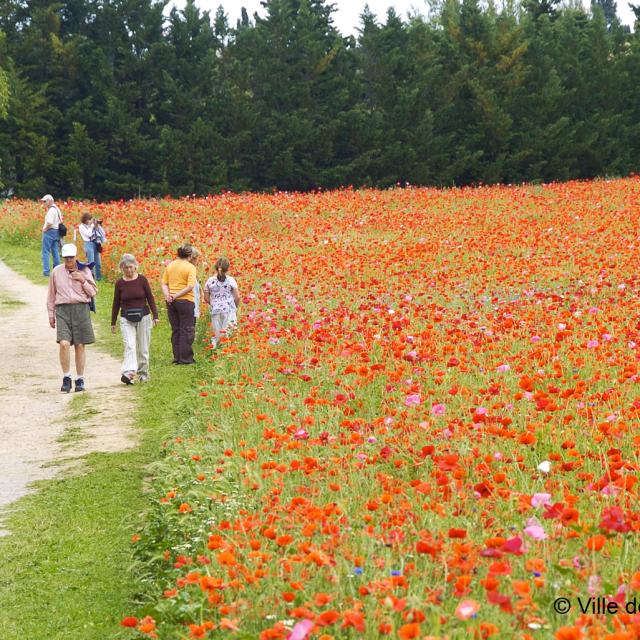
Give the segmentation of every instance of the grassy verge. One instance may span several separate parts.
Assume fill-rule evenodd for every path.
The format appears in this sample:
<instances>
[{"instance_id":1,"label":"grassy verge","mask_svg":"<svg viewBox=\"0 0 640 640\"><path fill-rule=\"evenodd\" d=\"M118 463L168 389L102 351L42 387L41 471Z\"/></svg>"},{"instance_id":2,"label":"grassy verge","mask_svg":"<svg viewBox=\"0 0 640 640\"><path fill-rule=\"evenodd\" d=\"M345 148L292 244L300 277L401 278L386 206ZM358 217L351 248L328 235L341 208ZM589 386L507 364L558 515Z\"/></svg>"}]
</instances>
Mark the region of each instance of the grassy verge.
<instances>
[{"instance_id":1,"label":"grassy verge","mask_svg":"<svg viewBox=\"0 0 640 640\"><path fill-rule=\"evenodd\" d=\"M4 640L57 640L120 638L119 621L133 606L139 592L131 573L133 560L130 540L133 529L139 525L140 513L147 508L142 489L146 466L157 457L164 437L190 413L190 391L196 370L186 367L176 368L163 365L170 361L168 327L165 320L154 333L152 344L152 382L133 390L138 399L138 409L133 421L137 428L139 445L135 450L113 454L91 454L86 460L84 473L39 483L38 491L13 504L3 526L11 531L11 535L0 539L0 634ZM12 268L40 284L46 283L40 272L39 249L36 245L13 244L0 240L0 258ZM111 336L108 329L112 286L104 281L100 284L96 322L101 347L120 357L121 345L119 336ZM77 421L70 421L70 430L62 439L76 438Z\"/></svg>"}]
</instances>

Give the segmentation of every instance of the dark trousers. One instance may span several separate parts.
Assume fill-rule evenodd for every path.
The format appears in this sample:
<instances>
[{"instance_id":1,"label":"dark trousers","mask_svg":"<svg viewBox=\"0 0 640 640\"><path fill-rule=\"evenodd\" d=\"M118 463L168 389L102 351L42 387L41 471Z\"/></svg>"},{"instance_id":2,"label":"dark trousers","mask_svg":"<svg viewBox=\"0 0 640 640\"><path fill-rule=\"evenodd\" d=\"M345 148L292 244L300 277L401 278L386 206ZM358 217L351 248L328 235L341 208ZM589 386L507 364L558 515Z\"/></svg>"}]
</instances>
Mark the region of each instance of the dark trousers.
<instances>
[{"instance_id":1,"label":"dark trousers","mask_svg":"<svg viewBox=\"0 0 640 640\"><path fill-rule=\"evenodd\" d=\"M193 355L193 343L195 334L194 311L194 302L185 300L179 300L167 305L168 316L172 331L172 336L171 336L174 361L180 364L190 364L194 362Z\"/></svg>"}]
</instances>

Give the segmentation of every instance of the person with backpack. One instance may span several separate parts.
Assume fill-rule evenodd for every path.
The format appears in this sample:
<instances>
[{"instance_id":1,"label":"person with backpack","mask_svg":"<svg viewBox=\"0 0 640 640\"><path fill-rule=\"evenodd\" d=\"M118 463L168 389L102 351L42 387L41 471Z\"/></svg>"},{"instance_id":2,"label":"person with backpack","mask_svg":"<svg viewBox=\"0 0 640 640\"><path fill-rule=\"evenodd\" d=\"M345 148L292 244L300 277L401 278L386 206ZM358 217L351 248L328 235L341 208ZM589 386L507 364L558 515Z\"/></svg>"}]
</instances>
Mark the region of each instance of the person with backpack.
<instances>
[{"instance_id":1,"label":"person with backpack","mask_svg":"<svg viewBox=\"0 0 640 640\"><path fill-rule=\"evenodd\" d=\"M61 264L60 255L60 239L66 235L66 227L63 222L63 218L60 210L56 204L52 195L47 194L40 199L44 205L46 212L45 218L42 230L42 254L43 276L49 277L51 270L50 262L52 256L54 268Z\"/></svg>"},{"instance_id":2,"label":"person with backpack","mask_svg":"<svg viewBox=\"0 0 640 640\"><path fill-rule=\"evenodd\" d=\"M102 280L101 269L101 255L103 250L103 246L106 242L106 233L102 225L102 219L95 219L95 224L92 239L95 249L95 253L94 257L95 261L95 266L96 280Z\"/></svg>"},{"instance_id":3,"label":"person with backpack","mask_svg":"<svg viewBox=\"0 0 640 640\"><path fill-rule=\"evenodd\" d=\"M72 387L70 354L72 344L74 349L76 373L75 392L85 391L84 371L86 358L85 346L95 341L89 310L91 299L97 295L97 289L91 270L87 267L79 268L76 258L78 249L71 243L63 245L61 253L65 263L57 266L51 271L47 299L47 306L50 326L57 331L56 339L59 345L59 359L63 373L62 392L70 393Z\"/></svg>"},{"instance_id":4,"label":"person with backpack","mask_svg":"<svg viewBox=\"0 0 640 640\"><path fill-rule=\"evenodd\" d=\"M83 247L87 262L93 264L92 270L94 273L96 281L101 281L101 257L102 245L106 240L106 235L102 226L102 221L94 219L91 213L86 212L81 216L81 221L77 228L77 230L83 242ZM74 231L74 240L76 239L76 235Z\"/></svg>"}]
</instances>

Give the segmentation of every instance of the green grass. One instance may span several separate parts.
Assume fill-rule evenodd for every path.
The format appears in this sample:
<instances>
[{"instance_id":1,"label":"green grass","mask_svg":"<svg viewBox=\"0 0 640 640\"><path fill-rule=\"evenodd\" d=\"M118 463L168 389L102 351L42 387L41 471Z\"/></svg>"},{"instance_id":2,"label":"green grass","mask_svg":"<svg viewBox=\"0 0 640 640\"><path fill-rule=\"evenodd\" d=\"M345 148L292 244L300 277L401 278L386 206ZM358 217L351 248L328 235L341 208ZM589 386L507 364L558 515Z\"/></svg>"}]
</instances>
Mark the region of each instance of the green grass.
<instances>
[{"instance_id":1,"label":"green grass","mask_svg":"<svg viewBox=\"0 0 640 640\"><path fill-rule=\"evenodd\" d=\"M83 425L85 416L90 415L95 415L101 412L91 408L91 394L87 393L73 396L69 404L69 413L65 419L66 426L62 435L57 438L57 442L64 445L71 445L82 440L86 437L84 432Z\"/></svg>"},{"instance_id":2,"label":"green grass","mask_svg":"<svg viewBox=\"0 0 640 640\"><path fill-rule=\"evenodd\" d=\"M0 314L4 314L9 313L16 308L24 304L22 301L14 299L1 292L0 293Z\"/></svg>"},{"instance_id":3,"label":"green grass","mask_svg":"<svg viewBox=\"0 0 640 640\"><path fill-rule=\"evenodd\" d=\"M198 369L165 366L170 360L169 329L165 318L154 332L151 357L152 381L132 389L138 398L135 416L122 416L134 423L139 444L134 450L112 454L95 453L87 457L81 473L39 483L37 492L27 496L12 505L2 525L11 535L0 539L0 636L3 640L84 640L126 637L127 633L119 628L119 621L134 609L138 588L132 574L134 563L130 538L147 506L143 492L147 466L157 458L162 440L191 413L190 390ZM40 271L39 246L22 242L19 246L0 240L0 259L38 284L47 283ZM112 285L101 281L96 324L99 331L99 346L120 358L121 352L120 336L112 336L109 331ZM80 421L73 419L83 408L80 399L70 405L69 428L60 440L68 442L82 438Z\"/></svg>"}]
</instances>

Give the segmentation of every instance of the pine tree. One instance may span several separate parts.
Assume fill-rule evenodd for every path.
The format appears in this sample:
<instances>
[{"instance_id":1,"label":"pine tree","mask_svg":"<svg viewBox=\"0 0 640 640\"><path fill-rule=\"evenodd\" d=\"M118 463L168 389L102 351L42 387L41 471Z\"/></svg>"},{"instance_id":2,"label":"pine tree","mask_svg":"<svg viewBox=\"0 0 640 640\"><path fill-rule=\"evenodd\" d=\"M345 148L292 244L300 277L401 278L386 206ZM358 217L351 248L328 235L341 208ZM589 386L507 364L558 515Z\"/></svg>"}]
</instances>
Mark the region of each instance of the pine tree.
<instances>
[{"instance_id":1,"label":"pine tree","mask_svg":"<svg viewBox=\"0 0 640 640\"><path fill-rule=\"evenodd\" d=\"M257 17L254 29L240 29L233 49L237 62L234 78L240 92L252 96L253 107L247 111L254 153L247 160L248 174L255 188L305 189L338 185L342 170L334 166L334 148L344 133L344 122L353 105L348 85L355 74L355 67L344 40L336 30L331 19L332 7L321 0L270 0L264 3L268 15L264 18Z\"/></svg>"},{"instance_id":2,"label":"pine tree","mask_svg":"<svg viewBox=\"0 0 640 640\"><path fill-rule=\"evenodd\" d=\"M5 119L8 111L9 89L8 75L5 68L9 62L6 58L5 43L5 34L0 30L0 119Z\"/></svg>"},{"instance_id":3,"label":"pine tree","mask_svg":"<svg viewBox=\"0 0 640 640\"><path fill-rule=\"evenodd\" d=\"M614 24L619 22L617 15L617 5L616 0L591 0L591 4L592 10L599 8L603 13L607 28L610 29Z\"/></svg>"}]
</instances>

